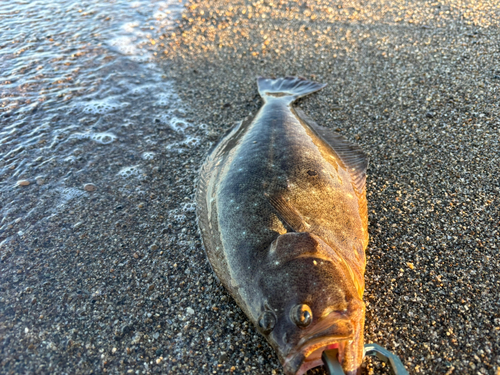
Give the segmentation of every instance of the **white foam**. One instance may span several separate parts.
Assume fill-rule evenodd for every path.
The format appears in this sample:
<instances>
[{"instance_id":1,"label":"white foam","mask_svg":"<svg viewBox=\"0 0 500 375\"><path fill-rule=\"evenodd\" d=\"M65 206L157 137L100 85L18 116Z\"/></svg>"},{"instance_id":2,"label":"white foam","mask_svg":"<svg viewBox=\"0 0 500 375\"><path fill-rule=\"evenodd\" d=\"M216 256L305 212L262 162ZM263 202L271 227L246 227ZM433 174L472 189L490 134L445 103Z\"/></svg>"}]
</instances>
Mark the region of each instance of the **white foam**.
<instances>
[{"instance_id":1,"label":"white foam","mask_svg":"<svg viewBox=\"0 0 500 375\"><path fill-rule=\"evenodd\" d=\"M199 137L191 136L187 136L185 140L182 142L180 143L186 145L186 147L190 148L197 147L200 143L200 139Z\"/></svg>"},{"instance_id":2,"label":"white foam","mask_svg":"<svg viewBox=\"0 0 500 375\"><path fill-rule=\"evenodd\" d=\"M142 170L137 165L135 166L131 166L122 168L118 173L118 175L119 175L126 178L130 178L136 176L138 176L142 174Z\"/></svg>"},{"instance_id":3,"label":"white foam","mask_svg":"<svg viewBox=\"0 0 500 375\"><path fill-rule=\"evenodd\" d=\"M90 138L96 142L102 144L109 144L116 140L116 136L114 134L107 132L102 132L100 133L95 133L91 134Z\"/></svg>"},{"instance_id":4,"label":"white foam","mask_svg":"<svg viewBox=\"0 0 500 375\"><path fill-rule=\"evenodd\" d=\"M184 140L179 142L175 142L167 146L166 149L168 151L177 151L178 153L182 153L188 149L191 149L198 146L200 143L200 138L188 135L187 135Z\"/></svg>"},{"instance_id":5,"label":"white foam","mask_svg":"<svg viewBox=\"0 0 500 375\"><path fill-rule=\"evenodd\" d=\"M173 220L177 223L181 224L185 223L187 219L186 216L181 214L182 215L175 215L173 216Z\"/></svg>"},{"instance_id":6,"label":"white foam","mask_svg":"<svg viewBox=\"0 0 500 375\"><path fill-rule=\"evenodd\" d=\"M153 160L155 157L155 153L153 152L144 152L142 155L142 159L145 160Z\"/></svg>"},{"instance_id":7,"label":"white foam","mask_svg":"<svg viewBox=\"0 0 500 375\"><path fill-rule=\"evenodd\" d=\"M174 94L173 96L172 93L168 92L162 92L156 95L157 99L156 103L155 101L155 106L159 106L162 107L166 106L172 103L174 98Z\"/></svg>"},{"instance_id":8,"label":"white foam","mask_svg":"<svg viewBox=\"0 0 500 375\"><path fill-rule=\"evenodd\" d=\"M184 203L181 207L182 210L189 213L195 212L196 208L196 207L195 203Z\"/></svg>"},{"instance_id":9,"label":"white foam","mask_svg":"<svg viewBox=\"0 0 500 375\"><path fill-rule=\"evenodd\" d=\"M182 133L187 127L187 126L186 122L182 119L175 116L171 116L173 117L170 117L168 123L171 128L175 131L179 133Z\"/></svg>"},{"instance_id":10,"label":"white foam","mask_svg":"<svg viewBox=\"0 0 500 375\"><path fill-rule=\"evenodd\" d=\"M121 102L113 97L103 99L99 100L94 100L86 102L82 102L75 104L75 107L81 108L84 113L93 114L105 114L130 106L130 103L126 102Z\"/></svg>"},{"instance_id":11,"label":"white foam","mask_svg":"<svg viewBox=\"0 0 500 375\"><path fill-rule=\"evenodd\" d=\"M89 132L87 133L75 133L71 134L69 138L72 139L90 139L98 143L103 144L109 144L115 141L117 137L113 134L109 132L99 132L97 133Z\"/></svg>"}]
</instances>

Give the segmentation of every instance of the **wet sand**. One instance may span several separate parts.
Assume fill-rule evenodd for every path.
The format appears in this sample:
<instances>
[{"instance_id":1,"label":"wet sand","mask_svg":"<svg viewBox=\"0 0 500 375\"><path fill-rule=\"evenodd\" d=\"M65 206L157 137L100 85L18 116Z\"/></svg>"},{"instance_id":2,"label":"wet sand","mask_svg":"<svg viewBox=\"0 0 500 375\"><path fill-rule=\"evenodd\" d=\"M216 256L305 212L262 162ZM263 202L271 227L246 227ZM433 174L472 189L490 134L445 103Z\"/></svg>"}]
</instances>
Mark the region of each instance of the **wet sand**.
<instances>
[{"instance_id":1,"label":"wet sand","mask_svg":"<svg viewBox=\"0 0 500 375\"><path fill-rule=\"evenodd\" d=\"M363 147L370 157L367 185L371 239L367 250L365 342L377 342L399 355L411 374L496 374L500 365L500 223L499 142L500 130L498 98L500 75L498 46L500 11L496 2L452 1L422 1L248 2L203 1L189 4L177 28L165 31L150 45L164 69L166 86L171 78L182 102L169 98L168 105L158 106L132 97L129 107L115 115L85 116L94 131L113 131L131 147L111 153L69 137L54 138L56 153L73 156L67 163L53 161L4 180L13 190L2 193L3 211L14 194L22 202L3 214L8 220L0 234L0 368L2 373L47 373L282 374L274 353L211 274L199 237L193 205L197 173L210 147L233 125L260 107L255 76L298 75L329 84L325 89L300 101L298 105L320 124L332 128ZM377 362L367 362L367 373L387 373ZM60 200L75 189L56 194L56 188L76 189L79 199ZM37 143L25 149L28 156L37 153ZM64 180L64 185L50 185L55 176ZM31 184L16 187L16 180L27 180Z\"/></svg>"}]
</instances>

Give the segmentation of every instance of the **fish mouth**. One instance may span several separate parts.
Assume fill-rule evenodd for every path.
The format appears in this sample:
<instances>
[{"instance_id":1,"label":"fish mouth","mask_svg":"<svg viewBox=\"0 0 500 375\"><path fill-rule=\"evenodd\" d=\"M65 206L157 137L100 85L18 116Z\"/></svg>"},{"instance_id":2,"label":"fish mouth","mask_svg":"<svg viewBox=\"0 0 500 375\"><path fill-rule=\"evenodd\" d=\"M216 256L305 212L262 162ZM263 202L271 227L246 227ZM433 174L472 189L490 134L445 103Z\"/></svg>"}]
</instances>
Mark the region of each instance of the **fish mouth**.
<instances>
[{"instance_id":1,"label":"fish mouth","mask_svg":"<svg viewBox=\"0 0 500 375\"><path fill-rule=\"evenodd\" d=\"M353 337L338 338L340 337L329 337L328 336L314 339L307 342L297 351L287 356L283 364L284 369L286 374L301 375L305 374L308 370L323 365L322 357L323 350L338 349L339 362L342 362L348 342Z\"/></svg>"},{"instance_id":2,"label":"fish mouth","mask_svg":"<svg viewBox=\"0 0 500 375\"><path fill-rule=\"evenodd\" d=\"M362 352L363 340L362 332L364 324L363 320L359 321L357 319L353 321L343 314L331 313L327 318L320 322L298 342L294 349L284 358L283 363L284 372L288 375L304 375L309 369L323 365L322 354L324 350L334 349L338 349L338 359L342 366L346 374L356 374L363 358Z\"/></svg>"}]
</instances>

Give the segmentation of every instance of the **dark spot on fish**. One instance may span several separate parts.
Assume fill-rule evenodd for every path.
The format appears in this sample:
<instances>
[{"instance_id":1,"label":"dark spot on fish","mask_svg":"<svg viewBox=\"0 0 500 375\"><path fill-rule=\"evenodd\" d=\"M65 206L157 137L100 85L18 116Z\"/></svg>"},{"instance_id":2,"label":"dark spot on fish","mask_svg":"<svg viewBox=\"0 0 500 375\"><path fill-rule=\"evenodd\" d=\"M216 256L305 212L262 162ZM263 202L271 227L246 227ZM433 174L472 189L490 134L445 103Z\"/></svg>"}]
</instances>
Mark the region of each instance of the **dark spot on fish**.
<instances>
[{"instance_id":1,"label":"dark spot on fish","mask_svg":"<svg viewBox=\"0 0 500 375\"><path fill-rule=\"evenodd\" d=\"M317 176L318 174L317 172L312 170L308 170L307 173L309 176Z\"/></svg>"}]
</instances>

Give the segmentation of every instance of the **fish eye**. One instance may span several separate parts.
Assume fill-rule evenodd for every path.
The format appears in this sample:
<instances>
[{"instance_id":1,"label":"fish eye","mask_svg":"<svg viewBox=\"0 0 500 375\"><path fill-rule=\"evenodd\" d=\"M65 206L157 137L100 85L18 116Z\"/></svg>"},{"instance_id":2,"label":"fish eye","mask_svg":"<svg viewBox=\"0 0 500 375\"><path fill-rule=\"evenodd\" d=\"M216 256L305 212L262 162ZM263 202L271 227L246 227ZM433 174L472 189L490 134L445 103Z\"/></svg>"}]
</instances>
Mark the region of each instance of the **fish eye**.
<instances>
[{"instance_id":1,"label":"fish eye","mask_svg":"<svg viewBox=\"0 0 500 375\"><path fill-rule=\"evenodd\" d=\"M276 323L276 319L275 315L271 312L270 311L266 311L261 314L258 323L260 327L265 334L270 333L273 329Z\"/></svg>"},{"instance_id":2,"label":"fish eye","mask_svg":"<svg viewBox=\"0 0 500 375\"><path fill-rule=\"evenodd\" d=\"M299 327L304 328L306 327L312 322L313 316L312 312L310 308L307 304L299 304L294 307L291 311L291 318L294 323L295 324Z\"/></svg>"}]
</instances>

